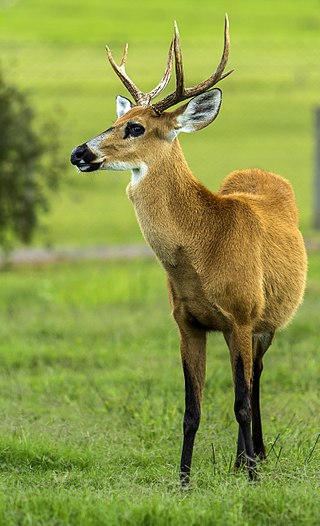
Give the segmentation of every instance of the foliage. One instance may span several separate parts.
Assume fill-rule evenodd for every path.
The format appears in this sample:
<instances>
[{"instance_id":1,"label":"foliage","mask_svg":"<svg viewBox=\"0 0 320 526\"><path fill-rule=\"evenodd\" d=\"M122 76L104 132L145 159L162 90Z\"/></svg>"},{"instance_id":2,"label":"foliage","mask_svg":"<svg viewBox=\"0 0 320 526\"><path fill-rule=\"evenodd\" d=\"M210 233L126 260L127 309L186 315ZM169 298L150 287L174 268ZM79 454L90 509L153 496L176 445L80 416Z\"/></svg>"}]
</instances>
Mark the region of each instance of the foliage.
<instances>
[{"instance_id":1,"label":"foliage","mask_svg":"<svg viewBox=\"0 0 320 526\"><path fill-rule=\"evenodd\" d=\"M233 412L233 387L227 347L222 337L215 333L208 338L208 365L201 426L196 437L191 491L180 492L178 482L178 466L181 446L184 387L180 361L178 332L169 314L164 272L157 263L152 261L74 263L36 268L17 268L1 275L0 318L0 414L0 524L7 526L23 525L170 526L224 525L271 526L318 525L320 500L319 385L320 376L318 315L320 307L320 254L310 256L310 276L304 304L289 327L277 335L266 356L262 382L262 414L269 461L259 467L260 481L250 485L245 473L234 474L231 467L235 454L237 427Z\"/></svg>"},{"instance_id":2,"label":"foliage","mask_svg":"<svg viewBox=\"0 0 320 526\"><path fill-rule=\"evenodd\" d=\"M49 209L49 190L57 190L60 175L61 165L58 154L58 131L56 122L50 119L40 127L36 127L36 113L25 93L6 81L0 69L0 120L1 138L0 161L0 245L7 252L12 246L16 239L24 243L30 243L35 231L39 224L39 213Z\"/></svg>"}]
</instances>

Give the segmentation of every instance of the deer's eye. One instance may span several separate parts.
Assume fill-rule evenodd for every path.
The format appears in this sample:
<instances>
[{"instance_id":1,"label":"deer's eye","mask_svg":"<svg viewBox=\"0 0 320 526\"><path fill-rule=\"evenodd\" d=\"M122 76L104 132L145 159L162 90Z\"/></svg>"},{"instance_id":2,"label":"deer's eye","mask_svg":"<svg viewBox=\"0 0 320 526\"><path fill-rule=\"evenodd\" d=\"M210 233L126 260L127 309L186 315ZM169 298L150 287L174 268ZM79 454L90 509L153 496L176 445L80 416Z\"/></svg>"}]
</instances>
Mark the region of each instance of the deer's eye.
<instances>
[{"instance_id":1,"label":"deer's eye","mask_svg":"<svg viewBox=\"0 0 320 526\"><path fill-rule=\"evenodd\" d=\"M125 139L130 136L135 137L137 137L143 134L145 130L145 129L141 124L130 122L128 122L125 129L125 135L124 137Z\"/></svg>"}]
</instances>

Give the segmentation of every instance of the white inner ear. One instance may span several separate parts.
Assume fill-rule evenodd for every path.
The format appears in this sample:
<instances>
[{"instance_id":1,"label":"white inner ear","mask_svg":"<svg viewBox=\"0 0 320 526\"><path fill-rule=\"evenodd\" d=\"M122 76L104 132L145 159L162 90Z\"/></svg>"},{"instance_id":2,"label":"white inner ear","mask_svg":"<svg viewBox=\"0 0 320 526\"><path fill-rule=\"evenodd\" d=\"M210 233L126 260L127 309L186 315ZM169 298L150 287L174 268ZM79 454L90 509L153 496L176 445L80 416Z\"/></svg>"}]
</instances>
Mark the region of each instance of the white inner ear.
<instances>
[{"instance_id":1,"label":"white inner ear","mask_svg":"<svg viewBox=\"0 0 320 526\"><path fill-rule=\"evenodd\" d=\"M130 100L126 98L119 95L118 95L116 99L116 106L117 114L118 118L119 118L129 111L132 107L133 106Z\"/></svg>"},{"instance_id":2,"label":"white inner ear","mask_svg":"<svg viewBox=\"0 0 320 526\"><path fill-rule=\"evenodd\" d=\"M182 131L189 133L203 128L210 124L215 119L219 112L222 100L222 93L220 89L214 89L197 96L191 100L182 114L177 117L178 128L178 132Z\"/></svg>"}]
</instances>

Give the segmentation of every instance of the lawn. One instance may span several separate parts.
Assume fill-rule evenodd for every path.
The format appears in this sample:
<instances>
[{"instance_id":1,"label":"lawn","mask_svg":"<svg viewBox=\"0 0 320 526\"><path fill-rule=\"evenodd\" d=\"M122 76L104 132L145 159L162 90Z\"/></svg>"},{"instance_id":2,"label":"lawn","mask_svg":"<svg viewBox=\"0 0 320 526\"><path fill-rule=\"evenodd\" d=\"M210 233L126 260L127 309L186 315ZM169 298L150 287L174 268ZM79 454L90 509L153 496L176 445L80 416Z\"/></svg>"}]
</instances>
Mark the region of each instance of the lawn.
<instances>
[{"instance_id":1,"label":"lawn","mask_svg":"<svg viewBox=\"0 0 320 526\"><path fill-rule=\"evenodd\" d=\"M168 310L164 272L155 261L138 261L123 263L91 263L15 269L1 274L0 315L1 319L0 464L0 524L7 525L185 525L274 525L318 524L319 510L319 405L318 314L320 307L320 255L311 253L309 280L305 301L296 318L286 331L279 333L266 358L262 387L262 410L269 461L260 468L260 482L249 485L245 474L234 475L230 467L234 459L237 428L233 413L233 392L228 353L222 338L216 334L208 339L208 369L201 426L196 441L191 491L181 492L178 485L178 466L180 453L184 391L178 347L178 334Z\"/></svg>"},{"instance_id":2,"label":"lawn","mask_svg":"<svg viewBox=\"0 0 320 526\"><path fill-rule=\"evenodd\" d=\"M71 0L29 0L19 1L1 0L0 5L0 26L1 62L8 77L29 91L32 100L41 114L55 114L61 125L61 158L66 159L61 193L53 200L51 213L44 219L47 228L38 235L34 243L70 246L136 242L141 240L132 208L125 197L125 188L129 180L129 174L106 172L88 175L78 174L68 161L72 148L109 127L115 118L115 97L119 92L126 95L125 90L107 63L104 47L107 42L118 60L121 55L123 44L129 40L128 72L142 89L148 90L157 83L162 73L175 19L179 22L188 85L208 77L219 60L222 48L224 12L228 10L231 32L231 51L229 65L237 70L221 84L224 95L223 107L216 122L201 132L180 137L187 158L194 172L213 190L217 188L226 173L237 168L260 167L282 174L294 184L301 213L301 222L304 233L311 236L313 193L314 108L319 104L319 81L320 10L318 0L308 0L304 3L278 0L260 3L259 10L253 0L233 1L205 0L195 8L193 2L163 0L160 5L126 1L118 2L97 0L87 3Z\"/></svg>"},{"instance_id":3,"label":"lawn","mask_svg":"<svg viewBox=\"0 0 320 526\"><path fill-rule=\"evenodd\" d=\"M180 491L178 477L184 402L184 385L180 362L178 333L169 313L164 273L156 261L91 262L16 268L0 272L0 379L0 526L91 526L270 525L319 525L320 492L319 359L320 253L310 254L310 269L305 301L289 328L279 334L266 357L262 383L262 410L269 461L260 467L259 483L249 484L245 475L232 473L237 431L233 410L233 388L227 348L220 334L208 337L208 368L201 426L196 440L191 490ZM316 236L311 227L313 190L313 110L319 103L319 67L320 13L318 0L299 2L272 0L258 4L252 0L194 2L162 0L161 4L92 0L88 3L71 0L0 0L0 61L8 78L27 90L40 115L55 114L61 124L61 158L66 159L61 192L53 199L51 212L43 219L45 227L36 237L34 245L85 246L142 241L132 207L124 193L131 174L114 173L77 174L68 161L72 148L110 126L115 116L114 96L126 93L106 62L104 46L107 42L118 59L125 41L130 43L128 71L143 90L155 86L162 72L175 18L179 21L188 85L208 77L221 55L224 12L228 11L231 28L231 52L229 64L237 69L223 84L224 101L219 119L203 131L180 138L193 172L214 191L226 173L234 169L257 166L280 173L291 181L296 191L304 236Z\"/></svg>"}]
</instances>

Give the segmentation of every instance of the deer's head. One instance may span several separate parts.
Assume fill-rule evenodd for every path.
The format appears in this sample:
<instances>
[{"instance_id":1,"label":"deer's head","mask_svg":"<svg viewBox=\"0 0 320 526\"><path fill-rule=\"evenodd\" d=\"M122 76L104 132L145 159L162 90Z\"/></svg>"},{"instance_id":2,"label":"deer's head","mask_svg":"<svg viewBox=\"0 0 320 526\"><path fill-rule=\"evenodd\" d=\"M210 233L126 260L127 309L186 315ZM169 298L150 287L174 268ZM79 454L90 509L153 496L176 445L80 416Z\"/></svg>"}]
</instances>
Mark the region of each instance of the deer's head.
<instances>
[{"instance_id":1,"label":"deer's head","mask_svg":"<svg viewBox=\"0 0 320 526\"><path fill-rule=\"evenodd\" d=\"M226 15L224 37L224 48L221 60L215 72L206 80L193 87L185 88L179 33L176 24L174 37L171 43L164 74L159 84L150 93L142 93L126 73L125 68L128 47L126 44L120 67L116 64L107 46L108 57L111 65L134 99L134 106L129 99L117 96L117 119L113 126L96 137L74 149L71 155L71 161L81 172L89 172L100 169L146 171L152 159L169 147L180 131L189 132L196 131L210 124L217 117L221 104L222 94L220 89L211 89L216 83L230 74L233 70L223 73L227 62L229 50L229 30L228 19ZM171 76L173 53L175 58L176 88L174 92L154 104L150 102L159 95L167 85ZM189 102L170 112L164 111L180 102L192 98Z\"/></svg>"}]
</instances>

